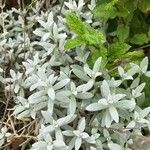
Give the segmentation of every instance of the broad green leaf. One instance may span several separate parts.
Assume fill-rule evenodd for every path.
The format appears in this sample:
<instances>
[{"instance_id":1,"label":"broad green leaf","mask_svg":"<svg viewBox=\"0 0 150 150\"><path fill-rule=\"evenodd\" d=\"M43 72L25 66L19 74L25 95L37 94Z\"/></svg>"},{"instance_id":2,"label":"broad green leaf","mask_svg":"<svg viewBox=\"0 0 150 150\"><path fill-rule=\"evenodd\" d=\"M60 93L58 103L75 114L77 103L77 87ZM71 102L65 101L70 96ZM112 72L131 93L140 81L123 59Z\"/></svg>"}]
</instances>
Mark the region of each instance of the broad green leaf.
<instances>
[{"instance_id":1,"label":"broad green leaf","mask_svg":"<svg viewBox=\"0 0 150 150\"><path fill-rule=\"evenodd\" d=\"M91 51L91 55L88 60L88 64L89 62L90 66L93 66L96 60L100 57L102 57L102 61L101 65L102 69L107 63L107 49L104 47L99 48L101 49L95 49L94 47L90 46Z\"/></svg>"},{"instance_id":2,"label":"broad green leaf","mask_svg":"<svg viewBox=\"0 0 150 150\"><path fill-rule=\"evenodd\" d=\"M148 106L150 106L150 91L149 93L150 89L149 91L150 87L150 78L148 77L142 76L141 81L146 83L144 90L145 96L145 97L144 101L142 105L144 108Z\"/></svg>"},{"instance_id":3,"label":"broad green leaf","mask_svg":"<svg viewBox=\"0 0 150 150\"><path fill-rule=\"evenodd\" d=\"M117 5L118 9L117 7L116 13L115 11L116 16L121 17L128 17L130 14L129 10L127 10L129 9L125 7L120 5L121 6Z\"/></svg>"},{"instance_id":4,"label":"broad green leaf","mask_svg":"<svg viewBox=\"0 0 150 150\"><path fill-rule=\"evenodd\" d=\"M150 0L139 0L139 4L138 5L139 9L145 13L149 11L150 11Z\"/></svg>"},{"instance_id":5,"label":"broad green leaf","mask_svg":"<svg viewBox=\"0 0 150 150\"><path fill-rule=\"evenodd\" d=\"M122 56L122 59L124 59L128 62L132 62L130 61L137 63L138 63L143 59L144 55L143 51L142 50L139 50L135 51L129 52Z\"/></svg>"},{"instance_id":6,"label":"broad green leaf","mask_svg":"<svg viewBox=\"0 0 150 150\"><path fill-rule=\"evenodd\" d=\"M129 34L129 26L126 26L122 24L120 24L119 26L118 24L117 32L117 36L120 42L123 42L128 38Z\"/></svg>"},{"instance_id":7,"label":"broad green leaf","mask_svg":"<svg viewBox=\"0 0 150 150\"><path fill-rule=\"evenodd\" d=\"M149 27L148 33L149 41L150 39L150 29Z\"/></svg>"},{"instance_id":8,"label":"broad green leaf","mask_svg":"<svg viewBox=\"0 0 150 150\"><path fill-rule=\"evenodd\" d=\"M125 43L117 42L112 44L109 46L108 53L108 55L110 60L115 59L117 59L126 53L127 53L131 46Z\"/></svg>"},{"instance_id":9,"label":"broad green leaf","mask_svg":"<svg viewBox=\"0 0 150 150\"><path fill-rule=\"evenodd\" d=\"M132 44L141 45L146 44L144 43L148 43L148 39L147 35L143 33L144 34L136 34L132 37L130 41L131 41Z\"/></svg>"},{"instance_id":10,"label":"broad green leaf","mask_svg":"<svg viewBox=\"0 0 150 150\"><path fill-rule=\"evenodd\" d=\"M112 6L114 5L108 7L108 4L110 3L102 3L104 4L100 4L95 7L93 11L94 16L98 18L105 18L106 19L111 18L111 19L116 17L116 8Z\"/></svg>"}]
</instances>

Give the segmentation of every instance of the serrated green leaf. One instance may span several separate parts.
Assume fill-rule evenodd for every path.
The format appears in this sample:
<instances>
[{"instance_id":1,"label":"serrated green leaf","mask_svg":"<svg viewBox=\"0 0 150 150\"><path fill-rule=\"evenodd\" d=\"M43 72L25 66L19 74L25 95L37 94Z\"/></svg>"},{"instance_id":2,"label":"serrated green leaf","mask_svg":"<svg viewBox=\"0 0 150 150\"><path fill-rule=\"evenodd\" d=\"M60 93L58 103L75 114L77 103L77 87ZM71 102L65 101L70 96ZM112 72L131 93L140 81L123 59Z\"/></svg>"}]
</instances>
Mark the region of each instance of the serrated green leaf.
<instances>
[{"instance_id":1,"label":"serrated green leaf","mask_svg":"<svg viewBox=\"0 0 150 150\"><path fill-rule=\"evenodd\" d=\"M114 5L111 3L103 3L98 5L94 8L93 13L95 17L108 19L109 18L115 18L116 16L116 8L112 6Z\"/></svg>"},{"instance_id":2,"label":"serrated green leaf","mask_svg":"<svg viewBox=\"0 0 150 150\"><path fill-rule=\"evenodd\" d=\"M90 66L93 66L96 60L100 57L102 57L102 61L101 65L102 69L107 63L107 49L105 47L101 47L100 50L95 49L94 47L90 47L91 49L91 55L88 60L88 64L89 62Z\"/></svg>"},{"instance_id":3,"label":"serrated green leaf","mask_svg":"<svg viewBox=\"0 0 150 150\"><path fill-rule=\"evenodd\" d=\"M76 38L67 40L67 42L65 44L65 49L71 49L82 45L85 44L85 41L81 38L78 36Z\"/></svg>"},{"instance_id":4,"label":"serrated green leaf","mask_svg":"<svg viewBox=\"0 0 150 150\"><path fill-rule=\"evenodd\" d=\"M108 55L110 59L111 61L111 59L115 59L120 57L126 53L130 48L131 46L125 43L117 42L112 44L111 44L108 50Z\"/></svg>"},{"instance_id":5,"label":"serrated green leaf","mask_svg":"<svg viewBox=\"0 0 150 150\"><path fill-rule=\"evenodd\" d=\"M96 30L86 23L83 22L80 18L80 17L73 13L72 13L67 16L67 23L70 29L76 33L77 34L78 34L77 40L76 38L75 41L69 41L69 46L67 47L74 47L76 45L80 45L86 43L84 44L91 45L97 45L99 47L106 41L104 35L100 32Z\"/></svg>"},{"instance_id":6,"label":"serrated green leaf","mask_svg":"<svg viewBox=\"0 0 150 150\"><path fill-rule=\"evenodd\" d=\"M67 24L71 30L80 35L84 34L86 31L86 27L84 23L82 22L81 18L74 13L70 13L67 17Z\"/></svg>"}]
</instances>

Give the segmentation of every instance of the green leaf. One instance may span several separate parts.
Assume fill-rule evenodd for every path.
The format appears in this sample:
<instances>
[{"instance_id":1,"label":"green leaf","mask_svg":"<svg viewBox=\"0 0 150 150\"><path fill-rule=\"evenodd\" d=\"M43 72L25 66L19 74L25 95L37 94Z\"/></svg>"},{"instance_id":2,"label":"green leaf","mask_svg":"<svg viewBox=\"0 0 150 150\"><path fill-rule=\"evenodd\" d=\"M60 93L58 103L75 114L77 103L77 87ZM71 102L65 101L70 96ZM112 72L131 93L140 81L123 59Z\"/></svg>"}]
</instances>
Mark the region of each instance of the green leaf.
<instances>
[{"instance_id":1,"label":"green leaf","mask_svg":"<svg viewBox=\"0 0 150 150\"><path fill-rule=\"evenodd\" d=\"M87 44L90 45L96 45L100 46L101 45L106 41L104 35L100 32L89 26L87 26L87 31L83 36L82 34L83 38L84 39L85 39Z\"/></svg>"},{"instance_id":2,"label":"green leaf","mask_svg":"<svg viewBox=\"0 0 150 150\"><path fill-rule=\"evenodd\" d=\"M144 87L145 99L142 105L144 107L150 106L150 91L149 93L150 85L150 78L148 77L142 76L142 79L141 77L142 82L145 82L146 84L145 89Z\"/></svg>"},{"instance_id":3,"label":"green leaf","mask_svg":"<svg viewBox=\"0 0 150 150\"><path fill-rule=\"evenodd\" d=\"M98 18L112 19L116 17L116 16L121 17L125 17L129 15L130 14L127 8L121 5L118 5L119 1L120 2L119 0L115 0L109 1L105 0L107 1L103 1L96 6L93 11L94 16Z\"/></svg>"},{"instance_id":4,"label":"green leaf","mask_svg":"<svg viewBox=\"0 0 150 150\"><path fill-rule=\"evenodd\" d=\"M106 7L109 5L107 3L103 3L103 4L98 5L94 8L93 13L95 17L108 19L109 18L115 18L116 17L116 13L114 12L116 12L116 8L112 6L113 7Z\"/></svg>"},{"instance_id":5,"label":"green leaf","mask_svg":"<svg viewBox=\"0 0 150 150\"><path fill-rule=\"evenodd\" d=\"M110 60L115 59L121 57L121 55L123 55L130 49L130 45L129 45L125 43L118 42L111 44L108 50L109 55L108 53Z\"/></svg>"},{"instance_id":6,"label":"green leaf","mask_svg":"<svg viewBox=\"0 0 150 150\"><path fill-rule=\"evenodd\" d=\"M81 38L78 36L76 38L67 40L67 42L65 44L65 49L71 49L82 45L85 44L85 41Z\"/></svg>"},{"instance_id":7,"label":"green leaf","mask_svg":"<svg viewBox=\"0 0 150 150\"><path fill-rule=\"evenodd\" d=\"M82 21L79 16L78 16L74 13L70 13L67 17L67 24L71 30L80 35L84 34L86 31L86 26Z\"/></svg>"},{"instance_id":8,"label":"green leaf","mask_svg":"<svg viewBox=\"0 0 150 150\"><path fill-rule=\"evenodd\" d=\"M88 60L88 64L89 62L90 66L93 66L96 60L100 57L102 57L102 61L101 65L102 69L107 63L107 49L104 47L102 47L98 50L94 48L96 47L90 47L91 51L91 55Z\"/></svg>"},{"instance_id":9,"label":"green leaf","mask_svg":"<svg viewBox=\"0 0 150 150\"><path fill-rule=\"evenodd\" d=\"M139 63L142 59L144 56L144 54L142 50L138 50L138 51L129 52L122 56L122 59L127 59L127 61L133 60L131 61L134 62Z\"/></svg>"},{"instance_id":10,"label":"green leaf","mask_svg":"<svg viewBox=\"0 0 150 150\"><path fill-rule=\"evenodd\" d=\"M74 48L76 46L84 44L84 43L88 45L96 45L98 47L103 44L106 40L103 34L103 33L100 32L96 30L89 25L83 22L76 14L72 13L67 16L67 23L71 30L75 32L75 33L79 35L76 37L74 41L72 40L68 41L65 46L67 47L65 48L70 48L68 47Z\"/></svg>"},{"instance_id":11,"label":"green leaf","mask_svg":"<svg viewBox=\"0 0 150 150\"><path fill-rule=\"evenodd\" d=\"M117 36L120 42L123 42L128 38L129 34L129 26L126 26L122 24L120 24L119 26L118 24L117 32Z\"/></svg>"},{"instance_id":12,"label":"green leaf","mask_svg":"<svg viewBox=\"0 0 150 150\"><path fill-rule=\"evenodd\" d=\"M136 34L132 37L130 42L133 44L140 45L144 45L142 44L148 43L148 39L147 35L142 33L143 34Z\"/></svg>"},{"instance_id":13,"label":"green leaf","mask_svg":"<svg viewBox=\"0 0 150 150\"><path fill-rule=\"evenodd\" d=\"M120 6L120 8L117 4L117 7L116 16L121 17L127 17L130 13L127 8L123 7L125 6Z\"/></svg>"},{"instance_id":14,"label":"green leaf","mask_svg":"<svg viewBox=\"0 0 150 150\"><path fill-rule=\"evenodd\" d=\"M150 41L150 27L148 31L148 37Z\"/></svg>"},{"instance_id":15,"label":"green leaf","mask_svg":"<svg viewBox=\"0 0 150 150\"><path fill-rule=\"evenodd\" d=\"M139 4L138 5L139 9L145 13L149 11L150 11L150 0L139 0Z\"/></svg>"}]
</instances>

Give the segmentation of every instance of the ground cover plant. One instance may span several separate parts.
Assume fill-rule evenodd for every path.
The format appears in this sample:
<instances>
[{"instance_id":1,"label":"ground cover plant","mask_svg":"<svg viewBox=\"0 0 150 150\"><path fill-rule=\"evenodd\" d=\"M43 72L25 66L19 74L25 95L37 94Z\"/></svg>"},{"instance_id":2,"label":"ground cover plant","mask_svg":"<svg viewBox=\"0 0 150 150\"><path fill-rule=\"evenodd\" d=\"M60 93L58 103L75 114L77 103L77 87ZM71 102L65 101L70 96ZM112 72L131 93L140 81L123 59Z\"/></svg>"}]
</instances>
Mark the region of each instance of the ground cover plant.
<instances>
[{"instance_id":1,"label":"ground cover plant","mask_svg":"<svg viewBox=\"0 0 150 150\"><path fill-rule=\"evenodd\" d=\"M58 1L36 0L25 2L21 0L10 7L8 1L4 2L0 2L0 102L0 149L9 150L9 149L16 150L75 150L149 150L150 146L149 129L150 131L150 116L149 83L150 79L149 62L150 20L150 4L149 0L90 0L74 0Z\"/></svg>"}]
</instances>

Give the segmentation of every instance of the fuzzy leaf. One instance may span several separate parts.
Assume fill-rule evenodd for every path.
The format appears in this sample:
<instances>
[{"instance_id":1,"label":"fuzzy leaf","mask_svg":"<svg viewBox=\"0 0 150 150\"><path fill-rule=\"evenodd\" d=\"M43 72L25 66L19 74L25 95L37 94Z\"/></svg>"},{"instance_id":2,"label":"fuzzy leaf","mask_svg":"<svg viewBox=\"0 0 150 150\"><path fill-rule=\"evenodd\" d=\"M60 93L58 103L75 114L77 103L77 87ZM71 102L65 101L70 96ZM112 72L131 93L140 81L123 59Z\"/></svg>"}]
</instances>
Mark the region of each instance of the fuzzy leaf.
<instances>
[{"instance_id":1,"label":"fuzzy leaf","mask_svg":"<svg viewBox=\"0 0 150 150\"><path fill-rule=\"evenodd\" d=\"M101 93L104 98L107 98L110 93L110 89L108 84L107 81L104 80L102 83L101 88Z\"/></svg>"},{"instance_id":2,"label":"fuzzy leaf","mask_svg":"<svg viewBox=\"0 0 150 150\"><path fill-rule=\"evenodd\" d=\"M48 91L48 95L53 101L55 98L55 92L53 88L49 88Z\"/></svg>"},{"instance_id":3,"label":"fuzzy leaf","mask_svg":"<svg viewBox=\"0 0 150 150\"><path fill-rule=\"evenodd\" d=\"M113 120L117 123L119 122L119 116L116 108L112 106L109 107L109 112Z\"/></svg>"}]
</instances>

